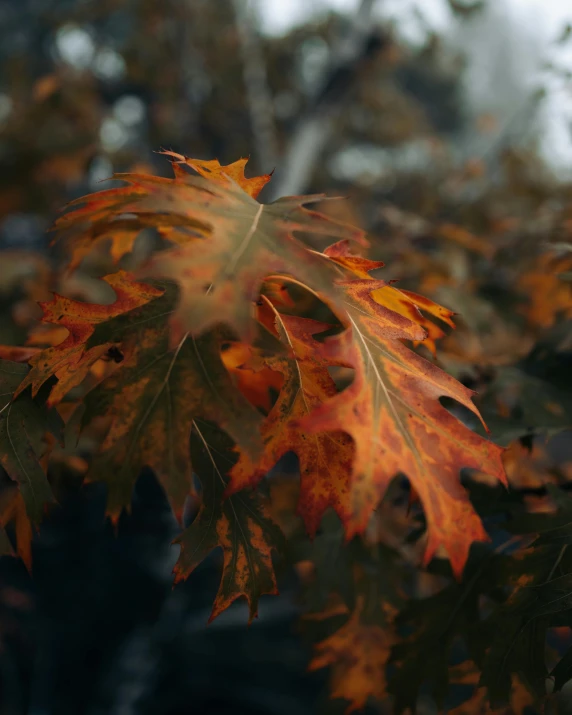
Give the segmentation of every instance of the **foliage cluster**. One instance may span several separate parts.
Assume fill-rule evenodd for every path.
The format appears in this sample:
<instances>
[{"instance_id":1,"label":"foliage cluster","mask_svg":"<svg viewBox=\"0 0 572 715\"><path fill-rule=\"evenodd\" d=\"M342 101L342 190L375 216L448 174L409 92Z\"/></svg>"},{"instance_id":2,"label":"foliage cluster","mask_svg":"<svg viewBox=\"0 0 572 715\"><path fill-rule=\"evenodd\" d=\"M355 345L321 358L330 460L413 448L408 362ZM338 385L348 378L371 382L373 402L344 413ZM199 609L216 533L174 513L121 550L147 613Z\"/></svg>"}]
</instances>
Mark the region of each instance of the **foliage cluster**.
<instances>
[{"instance_id":1,"label":"foliage cluster","mask_svg":"<svg viewBox=\"0 0 572 715\"><path fill-rule=\"evenodd\" d=\"M58 236L51 257L11 249L0 254L0 547L31 566L39 541L51 539L44 511L54 516L84 481L104 480L108 491L107 512L121 534L134 484L143 465L151 465L167 494L181 529L176 580L184 579L211 550L223 573L212 616L235 599L245 601L254 616L261 595L273 593L294 564L301 583L302 631L315 648L311 670L331 668L332 695L352 710L371 700L381 709L422 709L432 700L445 712L523 712L554 691L550 703L566 711L565 699L557 699L570 676L571 187L556 181L494 115L472 116L462 100L462 59L430 32L423 47L407 47L391 29L370 23L360 52L348 62L338 62L348 19L332 14L323 23L306 23L281 38L253 35L268 89L255 103L243 85L249 60L233 2L25 3L5 7L0 63L0 242L3 248L42 243L42 227L65 201L94 190L95 179L115 171L132 171L126 187L79 200L57 222ZM321 146L301 191L351 195L351 200L319 204L327 219L307 209L304 199L257 204L274 195L298 130L318 117ZM244 178L244 161L224 167L171 154L176 180L151 177L166 163L151 151L158 145L229 160L255 149L251 164L260 175L278 167L274 180ZM15 624L4 615L15 601L14 590L0 588L0 663L2 686L9 678L2 649ZM59 50L86 38L92 57L77 62ZM486 12L486 3L451 2L458 14ZM198 591L203 583L195 573L188 583ZM473 402L490 430L486 437ZM265 595L260 610L277 602Z\"/></svg>"},{"instance_id":2,"label":"foliage cluster","mask_svg":"<svg viewBox=\"0 0 572 715\"><path fill-rule=\"evenodd\" d=\"M67 275L95 254L123 267L92 282L99 298L78 300L58 294L40 304L43 313L22 346L2 346L0 436L3 481L0 520L3 553L17 552L30 568L32 532L65 487L63 473L107 485L107 514L114 523L130 506L133 487L143 467L153 468L180 524L191 508L197 513L175 542L181 547L174 581L185 580L213 549L223 549L222 575L211 620L243 596L254 618L262 595L277 593L275 569L296 564L302 580L306 630L318 641L311 669L332 666L332 696L348 700L348 712L391 695L397 713L416 706L419 696L430 694L441 708L463 712L534 705L544 697L549 674L558 692L571 677L566 638L570 623L570 498L556 486L567 481L567 468L540 447L536 434L566 428L571 410L556 370L542 372L551 356L536 348L517 365L472 377L484 390L479 399L505 449L485 436L471 389L437 366L434 356L442 342L444 362L460 375L463 361L475 364L474 356L456 342L452 310L383 278L383 263L361 255L369 246L363 232L336 217L322 195L283 198L265 205L256 200L270 176L245 178L245 159L226 166L165 151L173 163L174 179L138 174L115 175L124 185L76 199L55 223L56 240L68 256ZM549 322L570 309L568 288L549 262L520 278L535 288L526 316L534 333L538 313ZM442 224L440 234L483 255L483 241L461 228ZM299 477L279 470L292 453L297 457ZM393 217L393 229L405 230L403 217ZM322 201L328 214L305 207ZM549 301L553 318L537 302ZM469 470L471 480L461 483L462 470Z\"/></svg>"}]
</instances>

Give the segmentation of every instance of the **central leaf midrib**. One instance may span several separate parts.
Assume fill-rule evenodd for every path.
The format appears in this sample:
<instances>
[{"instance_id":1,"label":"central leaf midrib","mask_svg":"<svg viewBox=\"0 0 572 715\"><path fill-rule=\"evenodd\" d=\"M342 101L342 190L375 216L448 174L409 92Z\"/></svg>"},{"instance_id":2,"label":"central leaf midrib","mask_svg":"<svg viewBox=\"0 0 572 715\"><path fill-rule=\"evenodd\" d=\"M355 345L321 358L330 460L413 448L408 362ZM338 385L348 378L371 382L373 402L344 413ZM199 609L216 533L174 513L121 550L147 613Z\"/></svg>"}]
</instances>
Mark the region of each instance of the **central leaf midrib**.
<instances>
[{"instance_id":1,"label":"central leaf midrib","mask_svg":"<svg viewBox=\"0 0 572 715\"><path fill-rule=\"evenodd\" d=\"M400 415L391 398L389 391L385 384L364 336L362 334L358 326L351 316L349 316L350 321L354 329L362 344L366 359L372 368L377 379L375 383L381 387L386 398L386 402L389 406L399 430L413 455L420 471L422 470L423 465L423 461L415 444L409 432L403 423ZM369 463L373 464L375 460L371 459Z\"/></svg>"}]
</instances>

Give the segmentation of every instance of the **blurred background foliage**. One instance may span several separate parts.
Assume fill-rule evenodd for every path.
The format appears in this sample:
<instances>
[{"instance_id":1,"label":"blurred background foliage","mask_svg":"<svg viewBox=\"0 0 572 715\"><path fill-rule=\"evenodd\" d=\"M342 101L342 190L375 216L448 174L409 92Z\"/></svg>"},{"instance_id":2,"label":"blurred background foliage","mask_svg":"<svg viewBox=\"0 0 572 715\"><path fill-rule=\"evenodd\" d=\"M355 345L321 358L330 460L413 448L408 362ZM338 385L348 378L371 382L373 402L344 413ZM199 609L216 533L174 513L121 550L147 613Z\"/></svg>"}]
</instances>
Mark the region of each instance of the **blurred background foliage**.
<instances>
[{"instance_id":1,"label":"blurred background foliage","mask_svg":"<svg viewBox=\"0 0 572 715\"><path fill-rule=\"evenodd\" d=\"M362 0L344 11L308 1L304 21L280 34L269 33L263 21L273 8L242 0L2 0L0 10L0 344L21 345L41 313L35 302L48 299L50 290L93 301L105 300L96 277L113 268L105 251L89 257L74 275L63 274L47 230L59 210L71 199L94 190L114 172L133 171L170 174L169 163L155 152L161 148L227 163L250 154L250 173L276 172L262 197L317 192L348 197L323 209L367 229L371 242L370 257L386 261L383 276L457 310L458 329L439 342L437 362L479 393L476 399L497 441L510 446L510 474L514 487L538 488L570 473L570 433L560 431L572 422L571 374L572 366L572 188L565 144L547 148L548 124L559 110L563 141L572 137L565 101L555 105L553 90L570 95L572 63L547 58L531 27L524 29L499 0L440 0L450 19L447 31L432 25L419 2L406 22L384 13L385 0ZM305 569L283 570L282 597L264 601L259 621L249 629L240 604L205 629L218 569L215 557L184 585L170 592L170 572L174 559L168 545L177 528L152 474L141 476L131 515L121 520L117 537L103 519L103 495L94 485L78 490L82 457L68 455L56 477L72 487L33 543L34 584L21 563L4 557L0 562L0 711L3 715L185 713L342 713L344 703L327 701L326 671L307 673L312 639L300 639L296 594ZM548 49L567 51L572 35L565 21ZM344 574L338 551L328 569Z\"/></svg>"}]
</instances>

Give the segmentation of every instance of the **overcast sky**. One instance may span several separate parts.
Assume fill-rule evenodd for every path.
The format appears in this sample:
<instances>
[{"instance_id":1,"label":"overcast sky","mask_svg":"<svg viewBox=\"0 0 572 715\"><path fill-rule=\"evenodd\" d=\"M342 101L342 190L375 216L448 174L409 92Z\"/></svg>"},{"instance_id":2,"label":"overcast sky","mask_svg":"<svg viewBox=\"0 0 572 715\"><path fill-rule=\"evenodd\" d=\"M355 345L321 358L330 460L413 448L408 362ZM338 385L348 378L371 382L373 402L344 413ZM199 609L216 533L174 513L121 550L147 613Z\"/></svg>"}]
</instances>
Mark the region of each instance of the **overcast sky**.
<instances>
[{"instance_id":1,"label":"overcast sky","mask_svg":"<svg viewBox=\"0 0 572 715\"><path fill-rule=\"evenodd\" d=\"M572 0L489 0L497 8L507 7L507 39L511 40L513 36L520 36L522 46L518 49L527 56L529 37L531 45L537 43L539 59L538 76L533 69L533 65L523 66L522 72L532 87L542 85L549 92L542 109L544 125L542 146L545 155L556 169L572 174L572 82L564 83L545 73L540 75L541 61L555 61L558 66L565 66L572 72L572 39L563 45L556 45L555 41L561 34L567 24L572 22ZM257 7L265 31L271 34L282 34L294 26L330 9L352 13L359 7L360 0L251 0ZM454 24L447 0L378 0L380 17L390 17L395 19L400 33L411 42L422 41L424 31L415 15L415 7L419 8L430 25L443 34L454 33ZM513 25L521 25L520 31L511 31ZM480 57L481 61L486 61L487 57Z\"/></svg>"},{"instance_id":2,"label":"overcast sky","mask_svg":"<svg viewBox=\"0 0 572 715\"><path fill-rule=\"evenodd\" d=\"M267 32L279 34L284 32L294 25L307 19L322 10L333 9L350 12L359 6L359 0L259 0L258 7ZM516 16L521 15L524 22L540 23L543 33L554 36L566 22L572 22L572 8L568 0L505 0ZM446 0L378 0L380 11L385 15L389 14L399 18L406 19L415 5L421 8L425 16L438 28L446 29L450 16Z\"/></svg>"}]
</instances>

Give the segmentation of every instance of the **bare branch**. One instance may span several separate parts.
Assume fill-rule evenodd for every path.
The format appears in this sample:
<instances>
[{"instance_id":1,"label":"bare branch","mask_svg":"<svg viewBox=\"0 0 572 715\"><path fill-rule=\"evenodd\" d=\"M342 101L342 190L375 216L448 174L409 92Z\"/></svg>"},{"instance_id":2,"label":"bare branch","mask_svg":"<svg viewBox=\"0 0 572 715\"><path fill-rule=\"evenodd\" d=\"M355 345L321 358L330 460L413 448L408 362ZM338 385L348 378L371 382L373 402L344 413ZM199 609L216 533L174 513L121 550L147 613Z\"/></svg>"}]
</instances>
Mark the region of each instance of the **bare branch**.
<instances>
[{"instance_id":1,"label":"bare branch","mask_svg":"<svg viewBox=\"0 0 572 715\"><path fill-rule=\"evenodd\" d=\"M376 0L362 0L350 31L341 39L338 46L332 54L333 58L318 85L318 91L308 110L301 118L289 144L282 162L282 168L275 180L273 198L285 195L296 195L304 192L311 178L313 170L332 134L335 120L362 64L367 58L381 47L382 41L378 34L372 31L372 14Z\"/></svg>"},{"instance_id":2,"label":"bare branch","mask_svg":"<svg viewBox=\"0 0 572 715\"><path fill-rule=\"evenodd\" d=\"M265 61L254 24L249 0L233 0L236 20L236 25L239 36L243 68L243 74L249 107L251 122L255 143L257 162L260 170L266 172L273 170L276 164L277 156L277 147L272 98L268 86Z\"/></svg>"}]
</instances>

